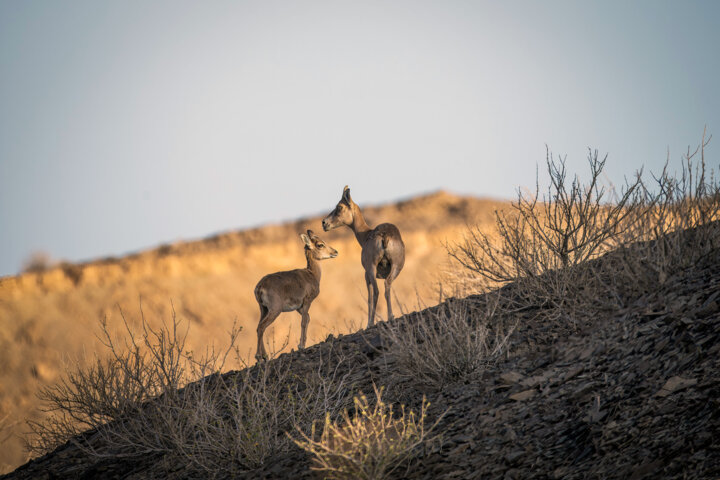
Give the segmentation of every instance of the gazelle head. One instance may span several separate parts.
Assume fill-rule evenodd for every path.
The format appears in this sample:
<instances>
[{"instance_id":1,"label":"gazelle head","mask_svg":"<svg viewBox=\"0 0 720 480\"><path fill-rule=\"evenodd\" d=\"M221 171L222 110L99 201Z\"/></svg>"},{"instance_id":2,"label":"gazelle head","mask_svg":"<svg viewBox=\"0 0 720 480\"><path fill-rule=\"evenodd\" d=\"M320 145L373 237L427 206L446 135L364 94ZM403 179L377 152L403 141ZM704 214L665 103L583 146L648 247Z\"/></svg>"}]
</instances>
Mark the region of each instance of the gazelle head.
<instances>
[{"instance_id":1,"label":"gazelle head","mask_svg":"<svg viewBox=\"0 0 720 480\"><path fill-rule=\"evenodd\" d=\"M349 186L345 186L343 192L341 200L338 203L335 209L322 220L322 225L325 232L344 225L349 226L353 224L354 216L353 209L354 203L351 198Z\"/></svg>"},{"instance_id":2,"label":"gazelle head","mask_svg":"<svg viewBox=\"0 0 720 480\"><path fill-rule=\"evenodd\" d=\"M310 251L313 257L317 260L322 260L331 258L335 258L338 254L337 250L328 245L318 236L313 233L312 230L307 230L307 234L299 234L305 244L305 249Z\"/></svg>"}]
</instances>

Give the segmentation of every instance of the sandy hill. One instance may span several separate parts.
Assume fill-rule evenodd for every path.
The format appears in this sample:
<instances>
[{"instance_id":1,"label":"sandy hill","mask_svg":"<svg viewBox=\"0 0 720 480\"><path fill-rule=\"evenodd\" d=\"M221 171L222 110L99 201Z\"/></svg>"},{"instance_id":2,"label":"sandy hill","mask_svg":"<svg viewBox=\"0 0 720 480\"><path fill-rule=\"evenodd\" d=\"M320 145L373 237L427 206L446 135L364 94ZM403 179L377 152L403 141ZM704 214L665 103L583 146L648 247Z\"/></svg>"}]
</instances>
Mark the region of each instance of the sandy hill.
<instances>
[{"instance_id":1,"label":"sandy hill","mask_svg":"<svg viewBox=\"0 0 720 480\"><path fill-rule=\"evenodd\" d=\"M663 478L720 478L720 365L716 359L720 350L720 258L717 251L650 289L638 290L627 284L627 294L616 308L572 318L539 316L541 305L513 313L518 326L510 341L509 354L487 366L482 375L425 392L432 404L428 414L433 419L446 412L438 427L443 441L415 458L406 469L396 472L394 478L422 479L529 478L583 479L588 478L648 479ZM397 358L383 339L380 325L360 332L329 339L304 351L285 354L274 361L301 379L323 362L336 365L352 384L367 392L374 381L400 393L404 389L388 380L397 367ZM88 457L70 442L47 455L16 470L8 479L122 478L127 479L172 478L204 478L177 464L169 470L157 455L102 459ZM312 478L309 456L297 447L267 459L260 467L242 473L235 478ZM458 300L452 300L394 321L414 323L426 315L440 314ZM487 296L469 297L467 305L477 305L479 310L467 309L468 319L481 313ZM599 271L612 275L612 256L600 258ZM229 372L223 378L242 377L243 372ZM91 444L97 441L92 433L85 436ZM512 286L503 298L513 299ZM417 400L408 399L408 405L417 407Z\"/></svg>"},{"instance_id":2,"label":"sandy hill","mask_svg":"<svg viewBox=\"0 0 720 480\"><path fill-rule=\"evenodd\" d=\"M41 386L54 384L62 374L66 362L98 350L99 321L106 317L112 330L121 323L119 306L132 325L137 325L141 309L151 325L171 318L173 305L178 317L190 323L188 349L201 350L211 343L222 345L235 318L244 328L239 341L243 354L254 355L258 310L253 294L254 285L266 273L305 266L300 234L310 227L341 253L338 258L323 262L322 295L313 303L308 337L309 344L323 340L331 333L336 335L356 331L366 323L366 291L359 259L360 249L350 231L345 228L322 234L319 215L293 222L219 234L203 240L170 244L121 258L111 258L80 264L66 264L38 273L29 273L0 279L0 442L0 472L9 470L26 460L21 437L26 430L24 418L41 419L36 393ZM394 286L398 302L413 310L418 296L429 304L436 303L437 280L448 258L442 242L459 240L469 224L490 225L494 209L507 205L497 202L440 192L387 205L363 207L368 223L394 222L402 232L407 250L406 266ZM289 334L289 349L297 345L299 334L299 315L288 313L280 316L266 334L267 344L281 346ZM379 315L386 314L382 300L379 304Z\"/></svg>"}]
</instances>

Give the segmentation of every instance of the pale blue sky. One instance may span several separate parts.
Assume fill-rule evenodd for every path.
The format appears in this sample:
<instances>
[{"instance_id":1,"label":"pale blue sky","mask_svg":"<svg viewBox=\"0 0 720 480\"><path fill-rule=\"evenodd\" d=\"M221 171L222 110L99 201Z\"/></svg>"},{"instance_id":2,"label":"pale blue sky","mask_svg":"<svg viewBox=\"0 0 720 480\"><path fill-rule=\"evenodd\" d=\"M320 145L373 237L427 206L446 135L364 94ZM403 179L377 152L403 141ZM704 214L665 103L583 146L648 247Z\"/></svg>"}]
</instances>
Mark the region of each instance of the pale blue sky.
<instances>
[{"instance_id":1,"label":"pale blue sky","mask_svg":"<svg viewBox=\"0 0 720 480\"><path fill-rule=\"evenodd\" d=\"M704 126L720 135L720 27L720 2L712 1L361 1L192 1L0 1L0 275L14 274L33 251L44 250L55 258L77 261L130 252L175 240L200 238L213 233L320 213L331 210L346 183L359 203L381 203L443 188L457 193L510 198L518 185L533 185L536 163L544 161L546 143L556 153L566 154L571 170L584 170L588 146L609 154L607 174L615 183L642 166L658 170L669 152L675 161L689 144L698 144ZM711 160L718 158L714 141L707 150Z\"/></svg>"}]
</instances>

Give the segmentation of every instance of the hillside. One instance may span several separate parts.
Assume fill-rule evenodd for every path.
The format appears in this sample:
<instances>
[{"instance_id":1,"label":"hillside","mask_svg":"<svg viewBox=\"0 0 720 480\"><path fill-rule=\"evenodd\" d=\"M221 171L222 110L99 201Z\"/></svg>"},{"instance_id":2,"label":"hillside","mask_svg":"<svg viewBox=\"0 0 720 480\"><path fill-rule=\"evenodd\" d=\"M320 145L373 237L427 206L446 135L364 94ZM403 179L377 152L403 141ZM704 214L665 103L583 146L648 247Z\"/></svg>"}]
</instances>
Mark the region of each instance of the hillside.
<instances>
[{"instance_id":1,"label":"hillside","mask_svg":"<svg viewBox=\"0 0 720 480\"><path fill-rule=\"evenodd\" d=\"M716 359L720 351L720 254L716 251L691 267L675 273L661 285L642 291L625 284L628 293L617 308L566 318L551 318L541 315L541 307L511 314L517 324L505 356L487 365L481 376L424 391L431 403L429 419L447 412L438 425L443 441L413 460L405 470L396 472L395 478L425 479L518 478L718 478L720 474L720 365ZM391 380L397 360L384 341L381 325L364 331L329 339L304 351L285 354L273 361L302 378L323 363L331 363L361 391L372 392L372 382L389 387L395 397L416 408L419 399ZM4 479L114 478L133 479L165 478L204 478L177 464L169 473L157 455L126 459L91 459L70 443L26 465ZM309 455L294 446L287 452L268 458L261 467L246 472L236 478L312 478ZM440 314L458 300L452 300L394 321L418 322L423 315ZM479 315L487 296L468 297L467 304L479 306L468 315ZM600 269L612 273L612 254L599 259ZM243 372L229 372L223 378L242 377ZM99 442L91 432L85 437L91 444Z\"/></svg>"},{"instance_id":2,"label":"hillside","mask_svg":"<svg viewBox=\"0 0 720 480\"><path fill-rule=\"evenodd\" d=\"M141 309L152 326L171 319L173 306L178 317L191 325L187 348L200 351L210 344L222 345L235 319L244 329L239 339L240 350L248 359L253 355L256 342L257 305L252 292L256 282L265 274L304 266L303 246L298 234L309 228L317 232L341 253L337 258L323 263L322 293L312 306L308 338L310 344L323 340L331 333L336 335L359 330L366 322L366 291L359 259L360 249L348 228L323 233L319 220L328 212L319 212L317 216L248 230L223 233L199 241L179 242L120 258L111 258L79 264L67 264L36 273L0 278L0 440L4 443L0 455L0 472L7 471L27 460L21 438L27 430L23 419L42 419L36 394L40 387L54 384L64 372L66 363L99 350L99 321L106 317L112 332L121 326L120 307L132 325L137 325ZM437 282L448 259L442 242L458 240L466 230L466 224L490 225L494 209L507 205L497 202L440 192L387 205L363 207L368 223L393 222L401 229L407 249L405 269L393 286L398 301L407 308L415 308L418 296L430 304L435 303ZM294 313L282 314L265 335L267 343L279 347L288 339L287 352L298 344L300 318ZM385 315L384 302L379 302L379 315Z\"/></svg>"}]
</instances>

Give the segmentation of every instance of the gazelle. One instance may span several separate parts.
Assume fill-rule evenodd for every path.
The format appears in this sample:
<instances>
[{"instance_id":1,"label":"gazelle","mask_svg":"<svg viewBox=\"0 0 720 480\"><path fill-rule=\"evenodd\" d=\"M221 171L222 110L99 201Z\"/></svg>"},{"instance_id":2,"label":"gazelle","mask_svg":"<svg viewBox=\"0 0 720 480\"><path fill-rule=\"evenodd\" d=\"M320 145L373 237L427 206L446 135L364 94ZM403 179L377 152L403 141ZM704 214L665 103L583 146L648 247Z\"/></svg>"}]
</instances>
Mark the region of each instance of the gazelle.
<instances>
[{"instance_id":1,"label":"gazelle","mask_svg":"<svg viewBox=\"0 0 720 480\"><path fill-rule=\"evenodd\" d=\"M305 245L305 254L307 261L307 268L268 274L260 280L255 288L255 296L260 308L260 318L257 330L258 342L256 356L258 360L268 357L263 342L263 334L267 327L283 312L296 311L302 315L299 349L305 348L307 328L310 320L309 309L314 299L318 296L321 274L320 260L334 258L339 254L336 250L328 245L310 230L300 235Z\"/></svg>"},{"instance_id":2,"label":"gazelle","mask_svg":"<svg viewBox=\"0 0 720 480\"><path fill-rule=\"evenodd\" d=\"M349 188L345 185L341 199L334 210L322 220L323 230L327 231L344 225L352 229L362 249L361 262L365 270L365 279L368 291L368 327L373 327L379 292L376 278L385 279L385 296L387 304L387 314L389 320L393 318L391 303L391 285L404 266L405 256L405 247L399 231L395 225L388 223L383 223L372 229L367 224L358 206L352 201Z\"/></svg>"}]
</instances>

